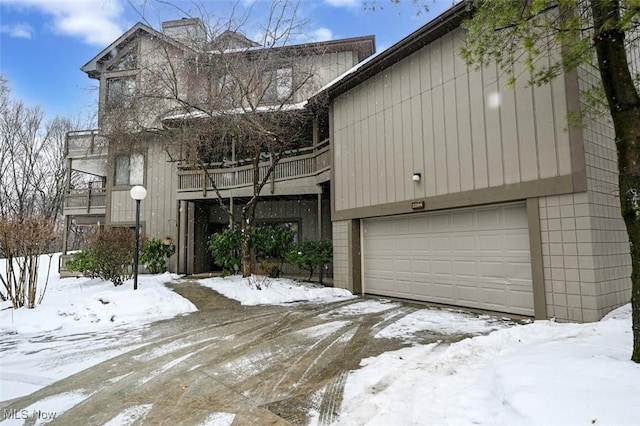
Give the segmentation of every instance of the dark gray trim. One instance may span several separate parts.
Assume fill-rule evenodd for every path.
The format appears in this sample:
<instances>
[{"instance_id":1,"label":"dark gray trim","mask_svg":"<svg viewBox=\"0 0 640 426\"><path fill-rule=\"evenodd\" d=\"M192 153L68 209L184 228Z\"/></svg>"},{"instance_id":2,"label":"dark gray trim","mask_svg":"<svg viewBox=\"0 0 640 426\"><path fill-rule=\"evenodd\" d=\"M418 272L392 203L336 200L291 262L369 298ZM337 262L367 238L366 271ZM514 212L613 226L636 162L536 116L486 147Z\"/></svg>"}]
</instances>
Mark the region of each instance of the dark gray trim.
<instances>
[{"instance_id":1,"label":"dark gray trim","mask_svg":"<svg viewBox=\"0 0 640 426\"><path fill-rule=\"evenodd\" d=\"M420 212L498 203L521 200L543 196L565 194L575 192L573 184L576 179L573 175L557 177L519 183L430 197L422 199L412 199L399 202L335 211L335 205L332 201L332 221L394 215L409 213L417 213L411 207L412 202L425 201L425 209L420 210ZM333 197L335 191L331 191Z\"/></svg>"},{"instance_id":2,"label":"dark gray trim","mask_svg":"<svg viewBox=\"0 0 640 426\"><path fill-rule=\"evenodd\" d=\"M542 246L540 222L539 211L539 202L538 198L530 198L526 200L527 215L529 234L530 253L532 277L533 295L534 311L535 319L547 319L546 292L545 288L543 262Z\"/></svg>"},{"instance_id":3,"label":"dark gray trim","mask_svg":"<svg viewBox=\"0 0 640 426\"><path fill-rule=\"evenodd\" d=\"M348 262L349 278L351 290L353 294L362 294L363 290L362 279L362 262L361 239L361 228L360 220L351 220L348 226L348 244L349 248L348 253L349 258Z\"/></svg>"}]
</instances>

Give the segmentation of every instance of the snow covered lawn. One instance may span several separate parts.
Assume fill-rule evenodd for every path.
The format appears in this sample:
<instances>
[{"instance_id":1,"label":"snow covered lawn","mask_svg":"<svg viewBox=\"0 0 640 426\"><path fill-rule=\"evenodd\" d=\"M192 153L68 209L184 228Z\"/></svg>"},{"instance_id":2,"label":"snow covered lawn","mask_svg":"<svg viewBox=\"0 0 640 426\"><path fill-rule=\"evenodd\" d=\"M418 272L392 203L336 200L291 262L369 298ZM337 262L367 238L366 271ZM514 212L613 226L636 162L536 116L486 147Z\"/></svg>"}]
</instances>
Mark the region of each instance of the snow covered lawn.
<instances>
[{"instance_id":1,"label":"snow covered lawn","mask_svg":"<svg viewBox=\"0 0 640 426\"><path fill-rule=\"evenodd\" d=\"M343 425L387 425L391 424L418 425L600 425L625 426L640 425L640 365L629 361L632 345L630 305L626 305L595 324L561 324L546 320L499 329L487 335L476 336L450 345L419 345L363 360L361 369L350 373L346 385L340 418ZM424 328L443 327L441 320L429 325L429 311L419 311L413 319L406 317L404 326L379 333L385 337L396 335L405 338ZM465 330L471 323L468 317L459 319ZM452 318L451 326L455 328L456 320Z\"/></svg>"},{"instance_id":2,"label":"snow covered lawn","mask_svg":"<svg viewBox=\"0 0 640 426\"><path fill-rule=\"evenodd\" d=\"M48 286L42 304L33 309L12 309L9 302L0 302L0 364L2 372L0 379L0 401L15 398L35 391L53 382L132 349L145 342L139 342L141 329L152 322L195 311L194 305L166 287L164 283L177 279L177 274L140 275L138 290L132 291L132 279L117 287L100 279L76 278L60 279L57 269L59 253L52 258L52 268ZM39 290L43 287L48 263L48 256L43 256L40 261ZM0 272L5 272L4 259L0 259Z\"/></svg>"},{"instance_id":3,"label":"snow covered lawn","mask_svg":"<svg viewBox=\"0 0 640 426\"><path fill-rule=\"evenodd\" d=\"M199 284L212 289L228 298L239 301L243 305L280 305L295 302L332 302L356 297L346 290L337 288L326 287L316 284L296 281L284 278L272 279L264 277L243 278L240 274L223 278L219 277L199 280ZM255 289L255 283L261 284L261 290Z\"/></svg>"}]
</instances>

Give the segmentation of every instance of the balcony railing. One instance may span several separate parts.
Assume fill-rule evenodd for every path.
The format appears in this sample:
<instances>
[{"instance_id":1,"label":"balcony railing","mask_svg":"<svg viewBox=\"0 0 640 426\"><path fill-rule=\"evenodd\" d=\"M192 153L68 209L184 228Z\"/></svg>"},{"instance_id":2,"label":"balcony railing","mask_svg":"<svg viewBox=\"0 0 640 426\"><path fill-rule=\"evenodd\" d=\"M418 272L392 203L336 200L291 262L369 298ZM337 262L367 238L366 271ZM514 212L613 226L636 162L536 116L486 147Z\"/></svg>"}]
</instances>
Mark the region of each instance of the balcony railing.
<instances>
[{"instance_id":1,"label":"balcony railing","mask_svg":"<svg viewBox=\"0 0 640 426\"><path fill-rule=\"evenodd\" d=\"M206 195L207 191L213 191L214 186L221 190L253 185L253 166L245 162L230 162L211 164L207 170L188 168L184 167L178 170L178 192L203 191ZM275 167L270 179L272 183L280 181L312 176L317 175L328 169L330 165L329 141L326 140L316 146L308 147L286 152ZM264 178L265 174L271 165L271 159L259 163L259 173L260 179Z\"/></svg>"},{"instance_id":2,"label":"balcony railing","mask_svg":"<svg viewBox=\"0 0 640 426\"><path fill-rule=\"evenodd\" d=\"M106 188L84 188L82 189L70 189L65 195L65 209L82 210L86 210L86 213L93 213L92 209L104 209L106 205Z\"/></svg>"},{"instance_id":3,"label":"balcony railing","mask_svg":"<svg viewBox=\"0 0 640 426\"><path fill-rule=\"evenodd\" d=\"M106 138L98 134L98 130L90 130L70 131L67 135L67 156L72 157L79 157L101 155L107 155L108 142Z\"/></svg>"}]
</instances>

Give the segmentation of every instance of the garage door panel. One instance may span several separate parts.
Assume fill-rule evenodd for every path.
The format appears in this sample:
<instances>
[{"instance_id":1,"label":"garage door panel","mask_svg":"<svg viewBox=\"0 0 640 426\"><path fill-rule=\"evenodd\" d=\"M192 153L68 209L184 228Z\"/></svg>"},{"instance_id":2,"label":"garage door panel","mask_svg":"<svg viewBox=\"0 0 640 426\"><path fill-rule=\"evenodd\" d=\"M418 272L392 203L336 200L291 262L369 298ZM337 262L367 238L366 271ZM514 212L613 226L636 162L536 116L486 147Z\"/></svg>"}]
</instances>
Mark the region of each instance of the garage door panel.
<instances>
[{"instance_id":1,"label":"garage door panel","mask_svg":"<svg viewBox=\"0 0 640 426\"><path fill-rule=\"evenodd\" d=\"M472 235L461 235L452 237L453 241L453 249L457 252L474 252L476 249L476 238Z\"/></svg>"},{"instance_id":2,"label":"garage door panel","mask_svg":"<svg viewBox=\"0 0 640 426\"><path fill-rule=\"evenodd\" d=\"M472 260L460 260L454 262L454 269L456 277L466 277L473 278L477 276L476 262Z\"/></svg>"},{"instance_id":3,"label":"garage door panel","mask_svg":"<svg viewBox=\"0 0 640 426\"><path fill-rule=\"evenodd\" d=\"M528 221L526 213L523 216L521 207L517 207L506 207L503 209L505 217L505 224L508 228L525 229L528 227Z\"/></svg>"},{"instance_id":4,"label":"garage door panel","mask_svg":"<svg viewBox=\"0 0 640 426\"><path fill-rule=\"evenodd\" d=\"M428 221L428 229L432 230L436 232L443 232L449 229L450 225L449 223L450 217L449 215L438 214L434 214Z\"/></svg>"},{"instance_id":5,"label":"garage door panel","mask_svg":"<svg viewBox=\"0 0 640 426\"><path fill-rule=\"evenodd\" d=\"M521 234L517 235L506 235L504 243L506 250L512 253L516 253L519 252L528 254L530 249L529 246L529 240L528 235Z\"/></svg>"},{"instance_id":6,"label":"garage door panel","mask_svg":"<svg viewBox=\"0 0 640 426\"><path fill-rule=\"evenodd\" d=\"M507 270L505 275L510 278L514 283L519 281L523 283L527 286L531 284L532 274L529 262L522 261L520 262L512 261L507 264Z\"/></svg>"},{"instance_id":7,"label":"garage door panel","mask_svg":"<svg viewBox=\"0 0 640 426\"><path fill-rule=\"evenodd\" d=\"M529 315L533 315L533 299L526 209L523 204L464 209L369 220L363 220L363 255L364 291L368 293L422 300Z\"/></svg>"},{"instance_id":8,"label":"garage door panel","mask_svg":"<svg viewBox=\"0 0 640 426\"><path fill-rule=\"evenodd\" d=\"M475 218L473 212L469 211L463 211L465 212L452 213L451 218L452 216L451 224L454 228L459 229L470 228L474 227Z\"/></svg>"},{"instance_id":9,"label":"garage door panel","mask_svg":"<svg viewBox=\"0 0 640 426\"><path fill-rule=\"evenodd\" d=\"M451 249L450 236L436 236L431 239L431 251L436 252L444 252L448 253Z\"/></svg>"}]
</instances>

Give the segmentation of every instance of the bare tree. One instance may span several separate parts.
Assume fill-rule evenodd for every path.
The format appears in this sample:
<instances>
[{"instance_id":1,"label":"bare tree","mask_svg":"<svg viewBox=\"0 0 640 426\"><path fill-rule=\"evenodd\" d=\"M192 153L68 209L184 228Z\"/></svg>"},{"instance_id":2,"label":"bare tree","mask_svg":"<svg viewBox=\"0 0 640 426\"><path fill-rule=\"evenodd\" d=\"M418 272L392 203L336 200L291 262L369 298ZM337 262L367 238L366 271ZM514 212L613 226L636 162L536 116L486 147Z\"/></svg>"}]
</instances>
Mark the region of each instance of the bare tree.
<instances>
[{"instance_id":1,"label":"bare tree","mask_svg":"<svg viewBox=\"0 0 640 426\"><path fill-rule=\"evenodd\" d=\"M56 221L60 217L64 192L65 162L64 141L71 124L68 119L58 117L45 123L43 111L38 107L29 107L19 100L11 98L7 81L0 75L0 253L5 259L5 271L0 274L0 300L10 299L15 309L22 306L35 307L37 290L39 255L52 251L56 240ZM40 302L44 293L40 293Z\"/></svg>"},{"instance_id":2,"label":"bare tree","mask_svg":"<svg viewBox=\"0 0 640 426\"><path fill-rule=\"evenodd\" d=\"M19 100L12 99L5 79L0 76L0 213L1 217L24 218L38 215L54 221L58 219L61 213L62 199L64 192L65 162L64 142L66 134L72 127L69 119L57 117L46 123L44 119L44 112L37 106L31 108Z\"/></svg>"},{"instance_id":3,"label":"bare tree","mask_svg":"<svg viewBox=\"0 0 640 426\"><path fill-rule=\"evenodd\" d=\"M319 45L308 45L303 49L290 44L299 39L304 23L297 18L299 5L285 1L274 1L258 30L259 40L249 40L240 29L250 21L252 10L238 17L235 8L228 20L212 19L202 13L189 38L181 38L182 48L168 39L159 41L154 59L143 66L139 76L135 96L112 110L111 118L105 120L110 130L109 139L128 140L135 134L149 134L150 129L162 128L161 136L171 157L204 173L206 184L212 187L221 206L242 231L242 269L244 277L252 274L250 235L255 225L255 212L262 190L270 180L280 160L294 149L311 142L311 114L304 99L318 86L313 71L314 63L308 51L321 55ZM216 178L206 172L215 163L216 167L251 165L250 189L251 193L238 218L226 202ZM155 117L155 123L134 122L132 117Z\"/></svg>"}]
</instances>

